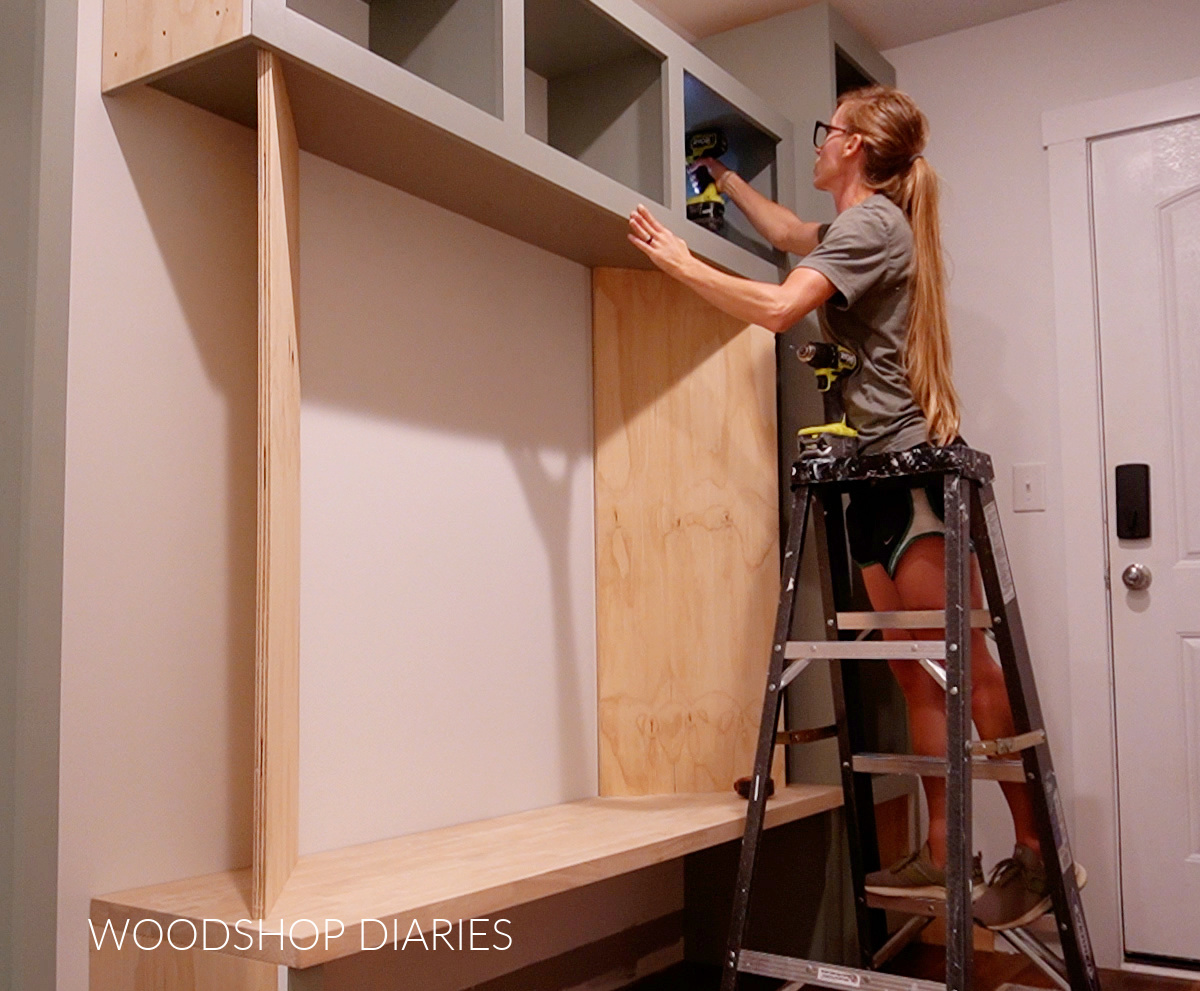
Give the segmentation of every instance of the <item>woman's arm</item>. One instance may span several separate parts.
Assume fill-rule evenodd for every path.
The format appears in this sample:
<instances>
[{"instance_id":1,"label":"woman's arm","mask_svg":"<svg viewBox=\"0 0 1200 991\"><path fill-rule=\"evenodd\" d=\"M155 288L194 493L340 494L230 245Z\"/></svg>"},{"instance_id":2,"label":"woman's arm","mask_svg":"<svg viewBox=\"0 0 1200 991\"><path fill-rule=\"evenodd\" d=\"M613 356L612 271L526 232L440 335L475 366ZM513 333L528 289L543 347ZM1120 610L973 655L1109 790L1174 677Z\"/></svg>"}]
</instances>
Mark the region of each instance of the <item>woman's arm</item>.
<instances>
[{"instance_id":1,"label":"woman's arm","mask_svg":"<svg viewBox=\"0 0 1200 991\"><path fill-rule=\"evenodd\" d=\"M690 252L685 242L657 221L644 206L640 205L630 216L629 240L651 259L657 267L689 287L713 305L735 318L760 325L776 333L785 331L833 295L835 287L827 277L815 270L801 267L793 270L782 285L754 281L726 274L695 258Z\"/></svg>"},{"instance_id":2,"label":"woman's arm","mask_svg":"<svg viewBox=\"0 0 1200 991\"><path fill-rule=\"evenodd\" d=\"M719 191L729 197L747 217L755 228L775 249L805 256L818 245L819 224L802 220L790 210L759 193L735 172L717 160L705 158L697 160L693 168L703 166L708 168Z\"/></svg>"}]
</instances>

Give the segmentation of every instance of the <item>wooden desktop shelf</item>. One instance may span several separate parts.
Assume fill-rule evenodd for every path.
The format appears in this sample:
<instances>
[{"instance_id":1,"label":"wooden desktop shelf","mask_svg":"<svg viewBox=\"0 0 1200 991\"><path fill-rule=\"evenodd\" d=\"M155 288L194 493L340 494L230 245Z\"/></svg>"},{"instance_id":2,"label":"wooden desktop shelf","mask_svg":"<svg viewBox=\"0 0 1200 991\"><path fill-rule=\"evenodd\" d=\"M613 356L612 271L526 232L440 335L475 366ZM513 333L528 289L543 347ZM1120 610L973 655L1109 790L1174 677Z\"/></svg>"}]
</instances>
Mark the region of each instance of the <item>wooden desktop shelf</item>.
<instances>
[{"instance_id":1,"label":"wooden desktop shelf","mask_svg":"<svg viewBox=\"0 0 1200 991\"><path fill-rule=\"evenodd\" d=\"M452 920L489 917L515 906L683 856L742 836L746 803L731 792L590 799L302 857L261 929L265 932L287 930L298 920L340 920L346 932L326 943L311 927L298 926L293 934L296 944L317 943L313 950L297 950L288 939L265 937L260 950L258 921L241 927L254 937L255 947L235 954L293 968L307 968L362 951L362 920L376 919L405 936L414 920L422 931L430 932L435 918ZM175 920L223 920L231 927L250 916L250 869L241 869L116 893L92 899L91 919L98 933L109 920L120 931L124 923L152 917L165 927ZM767 827L777 826L841 806L841 787L820 785L793 785L780 790L768 803ZM382 939L381 929L371 925L364 936L372 945Z\"/></svg>"}]
</instances>

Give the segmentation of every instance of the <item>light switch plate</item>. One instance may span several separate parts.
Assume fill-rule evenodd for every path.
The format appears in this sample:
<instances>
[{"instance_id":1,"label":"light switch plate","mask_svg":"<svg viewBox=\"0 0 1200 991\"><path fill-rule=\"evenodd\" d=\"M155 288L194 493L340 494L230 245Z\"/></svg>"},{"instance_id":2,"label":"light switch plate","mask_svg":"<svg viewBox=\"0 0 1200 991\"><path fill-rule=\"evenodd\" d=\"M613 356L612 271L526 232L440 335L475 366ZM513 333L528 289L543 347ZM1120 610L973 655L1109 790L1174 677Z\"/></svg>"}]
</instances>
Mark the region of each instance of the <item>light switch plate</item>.
<instances>
[{"instance_id":1,"label":"light switch plate","mask_svg":"<svg viewBox=\"0 0 1200 991\"><path fill-rule=\"evenodd\" d=\"M1036 512L1045 511L1045 465L1041 463L1013 464L1013 512Z\"/></svg>"}]
</instances>

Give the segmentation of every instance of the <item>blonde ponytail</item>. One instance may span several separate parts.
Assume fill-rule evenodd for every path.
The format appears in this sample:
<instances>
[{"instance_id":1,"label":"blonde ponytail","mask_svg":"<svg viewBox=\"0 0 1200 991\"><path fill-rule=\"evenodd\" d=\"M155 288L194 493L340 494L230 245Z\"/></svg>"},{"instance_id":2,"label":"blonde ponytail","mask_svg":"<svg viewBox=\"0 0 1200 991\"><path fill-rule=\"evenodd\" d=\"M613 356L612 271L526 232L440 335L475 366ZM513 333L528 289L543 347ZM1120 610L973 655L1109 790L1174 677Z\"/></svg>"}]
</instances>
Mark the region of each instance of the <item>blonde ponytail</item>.
<instances>
[{"instance_id":1,"label":"blonde ponytail","mask_svg":"<svg viewBox=\"0 0 1200 991\"><path fill-rule=\"evenodd\" d=\"M889 87L874 86L844 94L838 103L850 128L864 137L866 183L892 200L908 217L914 234L905 361L914 398L926 417L931 440L940 445L948 444L959 434L960 418L958 397L953 385L950 342L945 295L945 272L940 234L938 176L922 155L928 132L928 121L908 95Z\"/></svg>"}]
</instances>

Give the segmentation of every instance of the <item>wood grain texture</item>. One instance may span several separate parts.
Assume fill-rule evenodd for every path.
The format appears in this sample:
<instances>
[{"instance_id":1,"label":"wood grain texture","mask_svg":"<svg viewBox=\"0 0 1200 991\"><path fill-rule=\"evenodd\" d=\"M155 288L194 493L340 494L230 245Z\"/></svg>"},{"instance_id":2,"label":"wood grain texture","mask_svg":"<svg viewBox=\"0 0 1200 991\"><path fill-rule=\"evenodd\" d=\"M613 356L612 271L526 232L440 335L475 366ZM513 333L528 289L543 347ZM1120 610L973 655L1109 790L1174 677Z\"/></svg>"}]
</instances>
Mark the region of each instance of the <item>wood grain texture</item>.
<instances>
[{"instance_id":1,"label":"wood grain texture","mask_svg":"<svg viewBox=\"0 0 1200 991\"><path fill-rule=\"evenodd\" d=\"M276 965L242 956L204 950L202 934L195 949L174 949L165 943L154 949L141 950L127 935L120 948L108 937L99 948L95 940L90 941L89 974L89 991L277 991L278 981ZM137 940L145 947L155 946L159 939L158 929L150 925L142 925ZM180 923L171 933L176 946L188 946L193 938L191 928ZM93 910L91 921L97 932L101 933L108 916L106 912ZM210 946L220 942L219 930L212 928Z\"/></svg>"},{"instance_id":2,"label":"wood grain texture","mask_svg":"<svg viewBox=\"0 0 1200 991\"><path fill-rule=\"evenodd\" d=\"M235 40L244 34L243 0L104 0L102 88L106 93L143 79Z\"/></svg>"},{"instance_id":3,"label":"wood grain texture","mask_svg":"<svg viewBox=\"0 0 1200 991\"><path fill-rule=\"evenodd\" d=\"M593 279L594 343L596 558L601 795L621 795L728 790L737 777L751 773L779 588L779 567L774 339L770 331L733 321L661 273L597 268Z\"/></svg>"},{"instance_id":4,"label":"wood grain texture","mask_svg":"<svg viewBox=\"0 0 1200 991\"><path fill-rule=\"evenodd\" d=\"M341 920L345 933L315 940L313 949L303 950L277 938L267 938L239 955L305 968L353 954L380 940L380 927L362 920L380 920L391 934L397 926L402 940L414 922L421 931L430 932L434 919L489 917L508 908L670 860L742 836L746 804L731 793L591 799L304 857L300 860L267 919L266 930L288 929L299 920ZM175 918L226 920L230 925L248 916L249 870L217 874L107 895L92 901L92 918L98 926L108 917L119 927L125 919L155 918L165 925ZM784 789L768 802L767 825L772 827L841 806L840 786L794 785ZM297 927L294 940L303 947L316 935L312 928ZM258 922L243 928L257 934Z\"/></svg>"},{"instance_id":5,"label":"wood grain texture","mask_svg":"<svg viewBox=\"0 0 1200 991\"><path fill-rule=\"evenodd\" d=\"M258 513L256 656L256 749L252 904L257 917L266 914L282 889L298 856L298 830L300 519L300 392L298 338L298 217L299 151L279 57L268 51L258 52L259 238Z\"/></svg>"}]
</instances>

